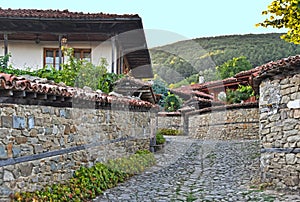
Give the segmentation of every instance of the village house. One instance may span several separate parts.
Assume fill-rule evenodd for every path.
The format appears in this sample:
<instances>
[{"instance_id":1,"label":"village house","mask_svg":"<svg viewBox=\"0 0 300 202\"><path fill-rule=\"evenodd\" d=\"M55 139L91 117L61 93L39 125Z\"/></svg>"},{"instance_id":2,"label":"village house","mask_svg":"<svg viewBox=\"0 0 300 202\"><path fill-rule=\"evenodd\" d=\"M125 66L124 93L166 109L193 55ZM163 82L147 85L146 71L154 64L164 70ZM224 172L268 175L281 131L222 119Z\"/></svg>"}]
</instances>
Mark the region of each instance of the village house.
<instances>
[{"instance_id":1,"label":"village house","mask_svg":"<svg viewBox=\"0 0 300 202\"><path fill-rule=\"evenodd\" d=\"M64 48L73 48L75 58L84 59L96 65L100 64L101 58L105 58L109 64L107 68L109 72L120 74L131 71L132 76L136 78L153 78L150 57L143 28L142 19L137 15L122 15L98 13L88 13L53 10L19 9L0 9L0 40L3 50L1 55L11 54L9 62L14 68L26 68L35 69L42 68L46 66L52 66L59 70L62 67L59 65L67 61L62 52Z\"/></svg>"}]
</instances>

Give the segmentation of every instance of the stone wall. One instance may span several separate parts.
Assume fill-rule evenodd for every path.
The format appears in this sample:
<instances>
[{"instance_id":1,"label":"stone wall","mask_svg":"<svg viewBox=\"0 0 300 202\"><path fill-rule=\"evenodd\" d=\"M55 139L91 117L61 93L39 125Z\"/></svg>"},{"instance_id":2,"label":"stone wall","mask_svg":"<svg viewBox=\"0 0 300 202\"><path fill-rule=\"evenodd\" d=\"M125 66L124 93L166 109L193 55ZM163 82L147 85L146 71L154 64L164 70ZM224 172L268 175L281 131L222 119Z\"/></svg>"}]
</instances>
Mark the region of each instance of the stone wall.
<instances>
[{"instance_id":1,"label":"stone wall","mask_svg":"<svg viewBox=\"0 0 300 202\"><path fill-rule=\"evenodd\" d=\"M184 123L183 117L180 112L173 113L159 112L157 118L157 128L160 129L165 129L163 128L178 130L183 131L183 127Z\"/></svg>"},{"instance_id":2,"label":"stone wall","mask_svg":"<svg viewBox=\"0 0 300 202\"><path fill-rule=\"evenodd\" d=\"M279 188L294 190L300 190L299 176L300 172L300 87L300 75L299 73L292 76L276 76L271 79L268 78L263 80L260 85L260 132L262 151L261 161L262 173L262 178L264 182L269 182Z\"/></svg>"},{"instance_id":3,"label":"stone wall","mask_svg":"<svg viewBox=\"0 0 300 202\"><path fill-rule=\"evenodd\" d=\"M68 108L59 108L43 106L9 105L2 104L0 107L0 199L16 191L34 191L52 183L61 182L71 177L74 171L81 166L91 166L96 162L103 162L109 159L127 155L139 149L149 149L149 142L151 129L150 120L156 116L149 112L135 112L123 110L123 111Z\"/></svg>"},{"instance_id":4,"label":"stone wall","mask_svg":"<svg viewBox=\"0 0 300 202\"><path fill-rule=\"evenodd\" d=\"M259 134L258 136L259 125L258 121L259 117L258 111L258 107L257 103L251 103L247 104L239 105L234 105L223 107L217 107L205 109L194 112L186 114L189 116L188 129L189 135L194 138L203 139L229 140L242 139L259 139Z\"/></svg>"}]
</instances>

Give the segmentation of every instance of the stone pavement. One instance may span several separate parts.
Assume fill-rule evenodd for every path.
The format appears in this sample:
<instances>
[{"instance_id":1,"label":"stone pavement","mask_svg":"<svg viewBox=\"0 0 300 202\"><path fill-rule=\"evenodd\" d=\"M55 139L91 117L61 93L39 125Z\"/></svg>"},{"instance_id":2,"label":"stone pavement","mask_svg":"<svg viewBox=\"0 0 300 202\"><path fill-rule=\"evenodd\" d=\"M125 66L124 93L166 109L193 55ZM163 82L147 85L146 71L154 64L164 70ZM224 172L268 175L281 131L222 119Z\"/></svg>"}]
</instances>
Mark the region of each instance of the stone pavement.
<instances>
[{"instance_id":1,"label":"stone pavement","mask_svg":"<svg viewBox=\"0 0 300 202\"><path fill-rule=\"evenodd\" d=\"M232 141L194 140L187 137L181 136L179 137L168 137L166 147L161 151L155 154L157 161L157 165L151 168L144 173L133 177L129 180L112 189L108 190L101 196L94 200L102 202L115 201L141 202L194 201L279 201L300 201L300 195L290 195L273 191L258 191L253 185L257 180L259 176L259 145L258 141Z\"/></svg>"}]
</instances>

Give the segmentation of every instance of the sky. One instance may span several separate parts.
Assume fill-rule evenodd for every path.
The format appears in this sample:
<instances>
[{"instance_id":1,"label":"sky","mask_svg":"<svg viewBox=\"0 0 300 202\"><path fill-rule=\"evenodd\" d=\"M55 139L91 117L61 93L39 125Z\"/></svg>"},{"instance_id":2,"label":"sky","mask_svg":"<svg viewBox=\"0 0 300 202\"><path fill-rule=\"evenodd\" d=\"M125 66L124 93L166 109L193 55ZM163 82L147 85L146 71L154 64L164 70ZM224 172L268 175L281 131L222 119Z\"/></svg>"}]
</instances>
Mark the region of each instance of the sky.
<instances>
[{"instance_id":1,"label":"sky","mask_svg":"<svg viewBox=\"0 0 300 202\"><path fill-rule=\"evenodd\" d=\"M261 33L280 32L284 32L285 30L260 28L256 28L255 24L262 21L266 18L260 14L273 0L184 0L127 0L86 0L82 1L66 0L0 0L0 7L18 9L18 8L29 9L53 9L88 12L92 13L99 12L114 14L137 14L142 18L145 31L147 36L148 46L155 46L166 43L170 43L175 41L195 38L237 34Z\"/></svg>"}]
</instances>

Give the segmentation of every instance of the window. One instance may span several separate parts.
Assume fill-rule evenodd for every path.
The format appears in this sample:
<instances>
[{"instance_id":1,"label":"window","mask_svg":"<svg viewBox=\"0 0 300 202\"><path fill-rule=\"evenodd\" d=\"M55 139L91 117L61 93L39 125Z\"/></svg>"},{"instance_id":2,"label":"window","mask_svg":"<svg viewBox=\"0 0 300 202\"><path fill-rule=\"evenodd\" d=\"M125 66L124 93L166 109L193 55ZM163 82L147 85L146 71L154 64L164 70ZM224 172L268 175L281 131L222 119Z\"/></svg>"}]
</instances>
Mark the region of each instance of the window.
<instances>
[{"instance_id":1,"label":"window","mask_svg":"<svg viewBox=\"0 0 300 202\"><path fill-rule=\"evenodd\" d=\"M84 60L88 62L91 62L91 49L74 49L74 57L78 59Z\"/></svg>"},{"instance_id":2,"label":"window","mask_svg":"<svg viewBox=\"0 0 300 202\"><path fill-rule=\"evenodd\" d=\"M54 69L59 69L59 49L57 48L45 48L44 51L44 66L46 66L50 67L52 66L56 68ZM74 57L78 59L86 60L87 62L91 62L91 49L74 49ZM64 63L64 57L62 57L62 63Z\"/></svg>"},{"instance_id":3,"label":"window","mask_svg":"<svg viewBox=\"0 0 300 202\"><path fill-rule=\"evenodd\" d=\"M59 49L53 48L45 48L44 51L44 66L52 67L52 66L56 68L54 69L59 69ZM63 63L63 59L62 57L62 61Z\"/></svg>"}]
</instances>

